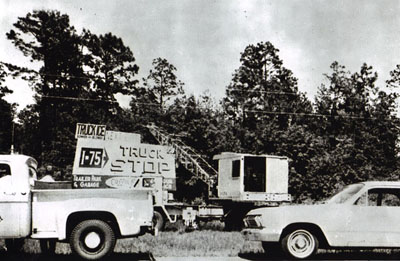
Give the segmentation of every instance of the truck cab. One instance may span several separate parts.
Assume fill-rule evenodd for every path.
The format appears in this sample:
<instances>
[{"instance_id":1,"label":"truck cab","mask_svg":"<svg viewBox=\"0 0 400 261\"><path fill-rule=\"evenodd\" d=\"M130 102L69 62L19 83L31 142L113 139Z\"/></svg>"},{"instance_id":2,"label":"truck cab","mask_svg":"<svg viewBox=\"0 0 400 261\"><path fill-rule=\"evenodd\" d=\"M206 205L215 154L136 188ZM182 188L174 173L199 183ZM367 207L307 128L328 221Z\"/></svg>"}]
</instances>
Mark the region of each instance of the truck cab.
<instances>
[{"instance_id":1,"label":"truck cab","mask_svg":"<svg viewBox=\"0 0 400 261\"><path fill-rule=\"evenodd\" d=\"M0 238L19 238L29 236L31 229L31 190L30 188L36 178L36 174L37 164L36 160L30 157L22 155L2 155L0 158Z\"/></svg>"},{"instance_id":2,"label":"truck cab","mask_svg":"<svg viewBox=\"0 0 400 261\"><path fill-rule=\"evenodd\" d=\"M247 201L266 201L273 202L281 201L283 202L292 200L288 192L288 158L283 156L261 155L256 155L240 153L224 152L214 157L214 160L218 160L218 198L222 200Z\"/></svg>"}]
</instances>

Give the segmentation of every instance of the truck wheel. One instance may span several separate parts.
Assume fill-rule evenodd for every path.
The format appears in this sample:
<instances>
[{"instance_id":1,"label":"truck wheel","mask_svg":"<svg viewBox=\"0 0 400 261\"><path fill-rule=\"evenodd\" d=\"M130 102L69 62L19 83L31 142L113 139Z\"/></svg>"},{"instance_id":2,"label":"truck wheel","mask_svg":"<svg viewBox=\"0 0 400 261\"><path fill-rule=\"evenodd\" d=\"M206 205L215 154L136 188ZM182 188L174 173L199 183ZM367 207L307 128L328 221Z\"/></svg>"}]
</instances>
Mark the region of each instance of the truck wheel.
<instances>
[{"instance_id":1,"label":"truck wheel","mask_svg":"<svg viewBox=\"0 0 400 261\"><path fill-rule=\"evenodd\" d=\"M56 244L56 240L52 239L41 239L40 242L40 246L41 252L42 254L51 255L55 254Z\"/></svg>"},{"instance_id":2,"label":"truck wheel","mask_svg":"<svg viewBox=\"0 0 400 261\"><path fill-rule=\"evenodd\" d=\"M163 215L159 212L158 211L154 211L153 218L153 220L152 218L154 228L158 231L162 231L164 227L165 223Z\"/></svg>"},{"instance_id":3,"label":"truck wheel","mask_svg":"<svg viewBox=\"0 0 400 261\"><path fill-rule=\"evenodd\" d=\"M73 230L70 237L70 242L71 250L76 254L85 259L90 260L97 260L102 258L110 254L114 249L116 241L114 232L110 226L106 222L99 220L87 220L78 224Z\"/></svg>"},{"instance_id":4,"label":"truck wheel","mask_svg":"<svg viewBox=\"0 0 400 261\"><path fill-rule=\"evenodd\" d=\"M309 257L313 255L317 252L319 244L318 239L309 231L305 229L296 229L289 233L283 238L281 242L283 251L291 257L298 259L304 259Z\"/></svg>"},{"instance_id":5,"label":"truck wheel","mask_svg":"<svg viewBox=\"0 0 400 261\"><path fill-rule=\"evenodd\" d=\"M281 255L281 250L278 242L267 242L263 241L262 244L262 248L263 248L266 255L273 257L277 257Z\"/></svg>"},{"instance_id":6,"label":"truck wheel","mask_svg":"<svg viewBox=\"0 0 400 261\"><path fill-rule=\"evenodd\" d=\"M225 225L224 228L225 231L240 231L243 227L243 220L242 220L244 216L243 217L240 215L236 213L229 213L225 219L224 222Z\"/></svg>"},{"instance_id":7,"label":"truck wheel","mask_svg":"<svg viewBox=\"0 0 400 261\"><path fill-rule=\"evenodd\" d=\"M21 252L23 249L24 243L24 239L5 239L5 244L8 252L14 253Z\"/></svg>"}]
</instances>

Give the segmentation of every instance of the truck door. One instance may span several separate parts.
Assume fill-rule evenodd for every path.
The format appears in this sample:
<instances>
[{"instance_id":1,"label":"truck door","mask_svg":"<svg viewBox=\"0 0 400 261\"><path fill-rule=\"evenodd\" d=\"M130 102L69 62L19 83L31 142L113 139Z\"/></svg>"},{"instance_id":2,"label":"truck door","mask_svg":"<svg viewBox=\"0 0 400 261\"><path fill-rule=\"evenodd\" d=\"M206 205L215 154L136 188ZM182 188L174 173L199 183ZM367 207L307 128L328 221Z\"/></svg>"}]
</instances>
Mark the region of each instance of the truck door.
<instances>
[{"instance_id":1,"label":"truck door","mask_svg":"<svg viewBox=\"0 0 400 261\"><path fill-rule=\"evenodd\" d=\"M21 220L26 216L30 214L24 212L30 212L29 203L29 193L27 192L15 191L12 182L11 169L9 164L0 162L0 238L21 237L29 235L29 227L27 232L26 223L30 224L25 220ZM20 221L24 222L24 224L20 224Z\"/></svg>"}]
</instances>

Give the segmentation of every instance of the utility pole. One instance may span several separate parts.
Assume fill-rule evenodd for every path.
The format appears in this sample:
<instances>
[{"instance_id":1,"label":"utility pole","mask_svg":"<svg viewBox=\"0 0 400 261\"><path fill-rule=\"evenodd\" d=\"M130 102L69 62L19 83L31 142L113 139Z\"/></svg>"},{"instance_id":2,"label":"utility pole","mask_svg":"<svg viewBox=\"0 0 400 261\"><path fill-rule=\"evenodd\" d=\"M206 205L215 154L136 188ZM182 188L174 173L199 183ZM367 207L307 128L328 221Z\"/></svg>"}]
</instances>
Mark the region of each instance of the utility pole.
<instances>
[{"instance_id":1,"label":"utility pole","mask_svg":"<svg viewBox=\"0 0 400 261\"><path fill-rule=\"evenodd\" d=\"M12 131L11 135L12 133L11 139L11 143L10 154L14 154L14 133L15 127L14 118L12 121Z\"/></svg>"}]
</instances>

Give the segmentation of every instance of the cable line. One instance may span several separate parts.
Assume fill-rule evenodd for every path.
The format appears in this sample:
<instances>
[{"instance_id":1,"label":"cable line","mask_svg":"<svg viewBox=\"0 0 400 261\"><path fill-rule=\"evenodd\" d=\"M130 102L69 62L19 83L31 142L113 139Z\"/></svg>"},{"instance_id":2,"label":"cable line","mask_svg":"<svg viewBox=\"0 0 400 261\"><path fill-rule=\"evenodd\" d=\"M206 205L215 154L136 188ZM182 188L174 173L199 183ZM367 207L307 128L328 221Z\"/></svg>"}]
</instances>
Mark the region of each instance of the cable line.
<instances>
[{"instance_id":1,"label":"cable line","mask_svg":"<svg viewBox=\"0 0 400 261\"><path fill-rule=\"evenodd\" d=\"M244 109L243 112L258 113L262 114L281 115L301 116L306 117L306 116L315 117L337 117L349 119L366 120L394 120L392 119L381 119L374 117L351 116L351 115L339 115L326 114L316 113L294 112L277 111L257 110L250 110ZM82 98L75 97L57 96L44 95L40 96L45 98L62 99L68 100L85 101L90 101L110 103L120 103L117 101L110 101L102 99ZM159 103L141 102L134 102L134 104L138 105L151 106L155 106L159 107L160 105ZM181 109L191 108L196 109L210 109L203 106L198 106L182 105Z\"/></svg>"},{"instance_id":2,"label":"cable line","mask_svg":"<svg viewBox=\"0 0 400 261\"><path fill-rule=\"evenodd\" d=\"M69 100L86 101L104 102L107 103L118 103L118 101L113 101L101 99L83 98L74 97L58 96L43 95L40 97L45 98L58 99Z\"/></svg>"}]
</instances>

